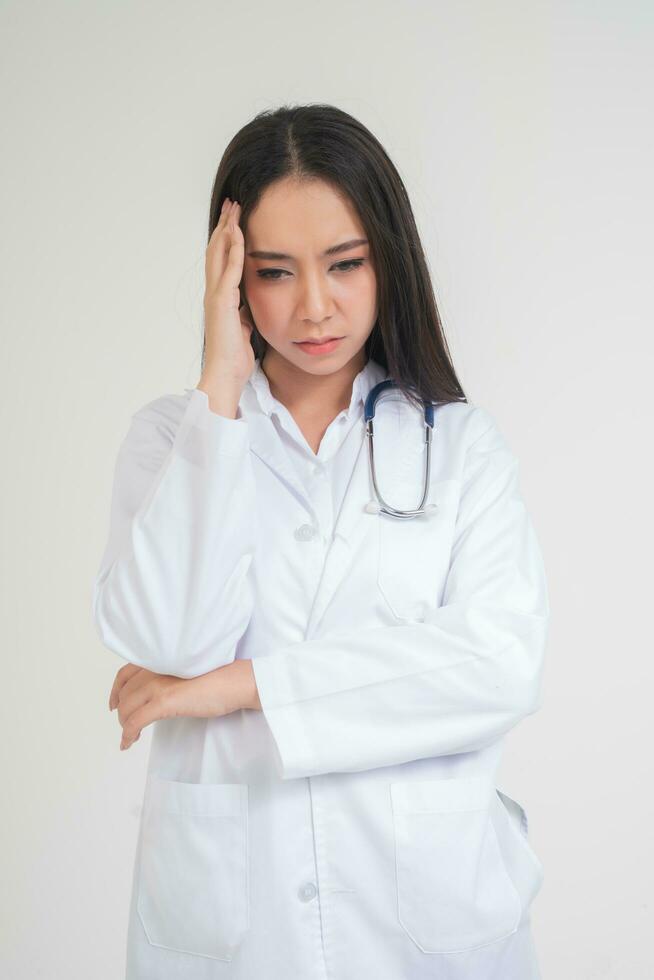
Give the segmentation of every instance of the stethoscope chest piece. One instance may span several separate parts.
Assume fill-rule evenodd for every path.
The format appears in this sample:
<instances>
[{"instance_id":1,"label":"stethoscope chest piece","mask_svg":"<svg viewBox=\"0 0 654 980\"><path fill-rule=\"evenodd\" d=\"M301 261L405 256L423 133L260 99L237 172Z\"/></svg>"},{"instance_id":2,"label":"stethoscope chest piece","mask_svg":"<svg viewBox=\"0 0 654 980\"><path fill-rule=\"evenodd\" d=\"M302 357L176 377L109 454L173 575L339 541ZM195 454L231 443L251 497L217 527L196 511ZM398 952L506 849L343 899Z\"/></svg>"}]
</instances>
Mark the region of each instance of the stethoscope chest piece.
<instances>
[{"instance_id":1,"label":"stethoscope chest piece","mask_svg":"<svg viewBox=\"0 0 654 980\"><path fill-rule=\"evenodd\" d=\"M389 378L382 381L371 389L365 401L364 412L368 450L369 468L376 500L372 500L363 507L366 513L383 514L402 519L408 519L419 516L427 516L438 508L436 503L426 503L429 490L430 479L432 434L434 427L434 404L423 400L424 408L425 436L426 449L423 487L421 500L415 509L402 510L393 507L384 500L380 492L375 469L373 435L373 428L376 402L383 393L390 389L399 387L395 381Z\"/></svg>"}]
</instances>

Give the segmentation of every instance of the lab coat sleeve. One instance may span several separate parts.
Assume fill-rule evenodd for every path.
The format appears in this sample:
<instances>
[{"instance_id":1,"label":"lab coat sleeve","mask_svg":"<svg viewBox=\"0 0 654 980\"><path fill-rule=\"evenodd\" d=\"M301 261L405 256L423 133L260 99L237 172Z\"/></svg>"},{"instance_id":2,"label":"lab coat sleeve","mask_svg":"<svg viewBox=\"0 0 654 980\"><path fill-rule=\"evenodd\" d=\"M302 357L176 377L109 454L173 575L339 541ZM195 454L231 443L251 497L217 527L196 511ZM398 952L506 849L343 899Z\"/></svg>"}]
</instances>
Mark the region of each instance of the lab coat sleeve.
<instances>
[{"instance_id":1,"label":"lab coat sleeve","mask_svg":"<svg viewBox=\"0 0 654 980\"><path fill-rule=\"evenodd\" d=\"M190 679L233 661L237 644L247 628L253 608L253 585L248 574L254 553L256 530L255 486L249 447L248 422L238 414L235 420L211 412L205 391L187 388L187 395L163 395L134 414L115 464L108 542L93 584L92 615L102 643L125 660L155 672Z\"/></svg>"},{"instance_id":2,"label":"lab coat sleeve","mask_svg":"<svg viewBox=\"0 0 654 980\"><path fill-rule=\"evenodd\" d=\"M278 774L283 779L340 771L359 771L437 756L476 751L494 742L541 706L541 679L549 613L548 592L540 548L518 486L518 462L488 412L475 407L476 417L484 422L483 431L471 438L464 457L459 504L443 600L423 622L351 630L291 645L252 660L261 705L276 745Z\"/></svg>"}]
</instances>

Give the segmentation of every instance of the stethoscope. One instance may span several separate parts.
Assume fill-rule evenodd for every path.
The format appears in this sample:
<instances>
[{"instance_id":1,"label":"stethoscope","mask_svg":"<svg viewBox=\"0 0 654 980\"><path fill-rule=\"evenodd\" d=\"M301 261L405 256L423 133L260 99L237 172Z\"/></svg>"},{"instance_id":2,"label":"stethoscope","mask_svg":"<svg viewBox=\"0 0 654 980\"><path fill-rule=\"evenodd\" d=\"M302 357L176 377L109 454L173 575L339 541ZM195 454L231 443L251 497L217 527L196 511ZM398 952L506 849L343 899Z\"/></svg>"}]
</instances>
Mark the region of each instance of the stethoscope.
<instances>
[{"instance_id":1,"label":"stethoscope","mask_svg":"<svg viewBox=\"0 0 654 980\"><path fill-rule=\"evenodd\" d=\"M431 455L432 432L434 425L434 407L432 403L423 399L424 411L426 449L424 479L422 497L417 508L412 510L400 510L393 507L384 501L378 487L374 463L373 440L373 423L376 401L387 389L399 387L395 381L389 378L382 381L371 389L366 398L364 408L364 416L366 427L366 436L368 444L369 467L374 491L377 500L370 501L365 507L367 513L383 513L394 517L407 519L427 514L438 508L435 503L425 504L429 491Z\"/></svg>"}]
</instances>

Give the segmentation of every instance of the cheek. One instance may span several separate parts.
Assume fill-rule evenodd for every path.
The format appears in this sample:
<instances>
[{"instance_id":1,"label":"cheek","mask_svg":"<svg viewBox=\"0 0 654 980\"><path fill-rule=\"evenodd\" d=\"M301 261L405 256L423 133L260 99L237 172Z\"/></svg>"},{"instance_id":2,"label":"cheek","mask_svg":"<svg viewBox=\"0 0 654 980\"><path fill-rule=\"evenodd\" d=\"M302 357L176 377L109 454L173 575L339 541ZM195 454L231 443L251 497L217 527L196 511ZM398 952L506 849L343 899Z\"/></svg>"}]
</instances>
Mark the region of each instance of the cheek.
<instances>
[{"instance_id":1,"label":"cheek","mask_svg":"<svg viewBox=\"0 0 654 980\"><path fill-rule=\"evenodd\" d=\"M253 318L261 335L274 346L286 336L287 326L291 313L289 306L288 296L284 298L281 291L270 287L254 276L250 283L246 285L246 294Z\"/></svg>"},{"instance_id":2,"label":"cheek","mask_svg":"<svg viewBox=\"0 0 654 980\"><path fill-rule=\"evenodd\" d=\"M352 311L367 317L376 307L376 278L373 271L369 268L353 274L352 279L347 281L343 286L342 299Z\"/></svg>"},{"instance_id":3,"label":"cheek","mask_svg":"<svg viewBox=\"0 0 654 980\"><path fill-rule=\"evenodd\" d=\"M254 315L262 320L274 320L282 314L285 304L281 291L272 288L255 275L250 276L246 275L243 280L248 302Z\"/></svg>"}]
</instances>

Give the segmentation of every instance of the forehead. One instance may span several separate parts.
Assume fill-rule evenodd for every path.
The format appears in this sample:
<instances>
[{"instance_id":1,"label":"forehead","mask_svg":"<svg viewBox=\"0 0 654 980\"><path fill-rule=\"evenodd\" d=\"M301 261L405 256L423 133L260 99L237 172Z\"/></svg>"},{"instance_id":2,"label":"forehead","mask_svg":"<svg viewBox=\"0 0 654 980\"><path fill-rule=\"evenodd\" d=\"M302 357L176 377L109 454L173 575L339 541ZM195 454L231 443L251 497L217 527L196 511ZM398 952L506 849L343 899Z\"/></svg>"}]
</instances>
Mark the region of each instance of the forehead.
<instances>
[{"instance_id":1,"label":"forehead","mask_svg":"<svg viewBox=\"0 0 654 980\"><path fill-rule=\"evenodd\" d=\"M248 217L247 229L248 245L255 248L268 248L286 246L288 251L308 242L325 248L347 238L367 237L353 203L343 193L321 180L302 181L286 179L270 184L263 193L256 207Z\"/></svg>"}]
</instances>

